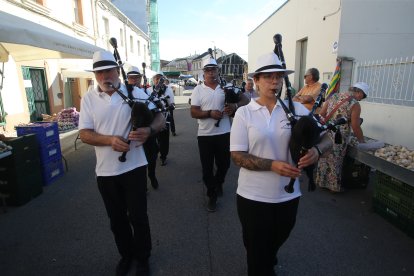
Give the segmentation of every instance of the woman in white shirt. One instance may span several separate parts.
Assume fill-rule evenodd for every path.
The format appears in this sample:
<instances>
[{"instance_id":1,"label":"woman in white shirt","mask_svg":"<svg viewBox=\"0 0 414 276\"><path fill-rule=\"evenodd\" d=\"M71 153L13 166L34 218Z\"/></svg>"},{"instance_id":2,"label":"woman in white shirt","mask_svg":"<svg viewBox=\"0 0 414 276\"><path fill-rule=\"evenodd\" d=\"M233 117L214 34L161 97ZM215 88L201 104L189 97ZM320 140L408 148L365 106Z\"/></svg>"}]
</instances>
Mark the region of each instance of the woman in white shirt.
<instances>
[{"instance_id":1,"label":"woman in white shirt","mask_svg":"<svg viewBox=\"0 0 414 276\"><path fill-rule=\"evenodd\" d=\"M300 177L301 169L317 162L319 155L317 148L311 148L306 155L302 157L296 167L292 160L288 145L291 134L291 128L285 113L277 99L276 94L281 88L284 76L294 71L284 69L278 57L273 52L258 58L256 70L248 76L253 78L259 94L259 98L253 100L247 105L239 108L234 118L231 130L230 149L232 158L235 164L241 167L238 181L237 198L237 209L243 232L243 240L247 253L248 276L275 275L273 268L277 261L277 252L281 245L285 242L294 226L299 202L301 194L298 180L295 181L293 193L287 193L284 188L292 178ZM300 103L294 103L295 110L297 115L307 115L310 111ZM322 152L330 147L330 142L324 139L322 143L317 145Z\"/></svg>"}]
</instances>

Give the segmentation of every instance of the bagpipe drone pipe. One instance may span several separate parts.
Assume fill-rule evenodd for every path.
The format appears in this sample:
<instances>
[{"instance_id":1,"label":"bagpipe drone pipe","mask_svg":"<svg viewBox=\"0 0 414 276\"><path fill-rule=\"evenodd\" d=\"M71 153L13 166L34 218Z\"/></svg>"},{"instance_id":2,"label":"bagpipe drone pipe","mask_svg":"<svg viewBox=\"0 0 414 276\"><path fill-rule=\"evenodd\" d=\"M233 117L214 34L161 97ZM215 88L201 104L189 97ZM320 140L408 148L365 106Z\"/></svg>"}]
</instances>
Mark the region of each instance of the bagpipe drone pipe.
<instances>
[{"instance_id":1,"label":"bagpipe drone pipe","mask_svg":"<svg viewBox=\"0 0 414 276\"><path fill-rule=\"evenodd\" d=\"M122 66L122 62L119 55L117 48L117 42L115 38L111 38L109 41L114 49L113 55L119 66L121 70L123 78L127 88L128 92L128 97L121 92L119 88L115 87L111 84L112 87L131 108L131 118L129 123L131 123L131 129L135 130L142 127L149 127L153 120L154 116L150 109L155 108L151 105L151 101L147 99L145 102L136 101L133 99L132 92L134 87L129 84L127 80L126 74ZM118 158L120 162L125 162L127 152L123 152L121 156ZM128 144L130 144L131 140L128 140Z\"/></svg>"},{"instance_id":2,"label":"bagpipe drone pipe","mask_svg":"<svg viewBox=\"0 0 414 276\"><path fill-rule=\"evenodd\" d=\"M340 133L337 125L343 124L348 121L344 118L340 118L329 124L323 125L314 114L318 106L320 106L322 99L328 87L325 83L321 85L321 89L318 97L310 113L304 116L296 116L291 93L291 86L287 74L284 78L287 89L286 95L289 105L289 109L286 105L280 98L281 96L281 91L280 90L277 96L278 100L286 114L286 116L292 128L291 131L291 135L289 143L289 147L292 159L297 165L299 161L312 147L317 145L320 141L321 133L327 130L333 131L337 133L339 138ZM282 37L279 33L274 36L275 47L274 51L282 63L283 68L286 69L286 65L282 49ZM308 191L314 191L316 187L313 173L315 165L311 165L304 168L304 170L309 180ZM293 194L295 178L291 178L289 184L284 187L285 191Z\"/></svg>"}]
</instances>

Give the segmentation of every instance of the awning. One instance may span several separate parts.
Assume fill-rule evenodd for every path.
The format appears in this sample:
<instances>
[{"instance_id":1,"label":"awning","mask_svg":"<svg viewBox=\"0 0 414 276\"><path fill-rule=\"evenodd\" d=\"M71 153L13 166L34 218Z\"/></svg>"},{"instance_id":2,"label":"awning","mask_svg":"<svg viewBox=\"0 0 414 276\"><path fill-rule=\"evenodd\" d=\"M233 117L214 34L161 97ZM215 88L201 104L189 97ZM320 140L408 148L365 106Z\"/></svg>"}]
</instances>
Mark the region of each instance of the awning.
<instances>
[{"instance_id":1,"label":"awning","mask_svg":"<svg viewBox=\"0 0 414 276\"><path fill-rule=\"evenodd\" d=\"M63 78L87 78L94 79L95 77L94 73L92 72L80 70L66 69L65 69L61 71Z\"/></svg>"},{"instance_id":2,"label":"awning","mask_svg":"<svg viewBox=\"0 0 414 276\"><path fill-rule=\"evenodd\" d=\"M13 56L16 61L47 59L74 58L86 58L91 59L95 51L103 49L70 36L63 34L51 29L33 22L20 18L4 12L0 12L0 61L7 61L7 53Z\"/></svg>"}]
</instances>

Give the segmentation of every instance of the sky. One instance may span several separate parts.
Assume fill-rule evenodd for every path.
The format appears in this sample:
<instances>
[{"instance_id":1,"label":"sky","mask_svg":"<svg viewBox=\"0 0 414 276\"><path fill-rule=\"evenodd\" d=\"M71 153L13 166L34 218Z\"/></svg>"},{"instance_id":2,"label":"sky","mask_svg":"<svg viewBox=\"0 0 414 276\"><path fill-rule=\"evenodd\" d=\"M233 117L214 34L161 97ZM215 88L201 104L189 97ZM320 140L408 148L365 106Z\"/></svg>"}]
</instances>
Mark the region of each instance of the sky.
<instances>
[{"instance_id":1,"label":"sky","mask_svg":"<svg viewBox=\"0 0 414 276\"><path fill-rule=\"evenodd\" d=\"M206 52L210 48L217 48L223 50L226 54L235 53L247 61L248 55L248 34L252 32L255 28L272 14L280 6L287 0L254 0L244 1L236 0L215 0L207 1L195 0L191 1L177 0L158 0L158 14L160 50L160 59L169 61L173 59Z\"/></svg>"}]
</instances>

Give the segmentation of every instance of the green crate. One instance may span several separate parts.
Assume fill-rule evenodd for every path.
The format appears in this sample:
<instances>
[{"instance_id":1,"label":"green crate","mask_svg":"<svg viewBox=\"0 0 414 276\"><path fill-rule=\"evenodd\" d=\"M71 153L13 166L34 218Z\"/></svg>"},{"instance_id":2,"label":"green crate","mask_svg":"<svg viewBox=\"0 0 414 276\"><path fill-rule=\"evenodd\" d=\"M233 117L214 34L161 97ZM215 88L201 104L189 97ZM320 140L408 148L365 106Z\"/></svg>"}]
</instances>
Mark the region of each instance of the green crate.
<instances>
[{"instance_id":1,"label":"green crate","mask_svg":"<svg viewBox=\"0 0 414 276\"><path fill-rule=\"evenodd\" d=\"M398 210L393 209L393 207L388 206L381 201L375 198L374 197L373 202L374 211L380 215L392 224L401 230L405 233L413 238L414 238L414 220L412 217L411 219L404 216L404 215L400 214Z\"/></svg>"},{"instance_id":2,"label":"green crate","mask_svg":"<svg viewBox=\"0 0 414 276\"><path fill-rule=\"evenodd\" d=\"M414 218L414 199L413 199L398 192L393 190L393 189L386 186L375 187L374 194L374 198L378 200L387 206L392 208L400 214L405 216L409 218Z\"/></svg>"},{"instance_id":3,"label":"green crate","mask_svg":"<svg viewBox=\"0 0 414 276\"><path fill-rule=\"evenodd\" d=\"M410 219L414 219L414 187L400 181L385 174L381 172L377 171L377 175L374 190L374 199L375 199L382 204L391 209L398 214Z\"/></svg>"},{"instance_id":4,"label":"green crate","mask_svg":"<svg viewBox=\"0 0 414 276\"><path fill-rule=\"evenodd\" d=\"M384 173L379 171L376 171L376 186L380 187L388 187L392 189L394 191L406 196L414 199L414 187L403 182Z\"/></svg>"},{"instance_id":5,"label":"green crate","mask_svg":"<svg viewBox=\"0 0 414 276\"><path fill-rule=\"evenodd\" d=\"M365 164L358 161L348 156L344 157L342 170L341 185L345 188L351 189L354 188L358 188L363 189L367 188L369 181L370 174L371 168Z\"/></svg>"}]
</instances>

